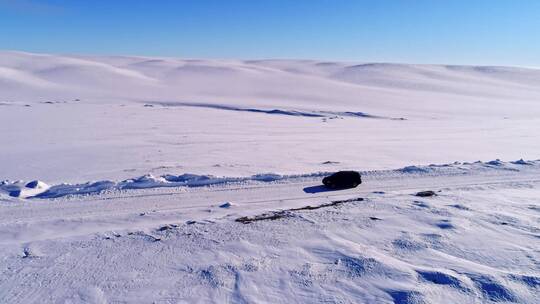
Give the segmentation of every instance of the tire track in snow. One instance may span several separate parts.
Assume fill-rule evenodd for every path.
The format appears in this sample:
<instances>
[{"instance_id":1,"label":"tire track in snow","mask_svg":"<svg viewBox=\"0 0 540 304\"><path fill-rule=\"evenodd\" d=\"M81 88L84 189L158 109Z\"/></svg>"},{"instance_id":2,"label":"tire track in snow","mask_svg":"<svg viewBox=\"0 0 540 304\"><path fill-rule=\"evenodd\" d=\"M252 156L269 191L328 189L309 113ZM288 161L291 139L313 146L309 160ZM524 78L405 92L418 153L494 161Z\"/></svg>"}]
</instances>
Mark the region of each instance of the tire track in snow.
<instances>
[{"instance_id":1,"label":"tire track in snow","mask_svg":"<svg viewBox=\"0 0 540 304\"><path fill-rule=\"evenodd\" d=\"M402 176L374 180L366 179L360 188L338 191L330 191L313 194L301 192L303 188L311 186L319 181L313 179L308 181L237 187L198 188L185 192L147 193L143 191L136 194L120 196L105 194L72 199L30 201L17 206L4 206L0 216L3 237L1 243L21 243L37 240L75 236L116 230L154 228L159 225L191 221L211 221L233 219L240 216L247 216L265 212L325 203L333 199L345 199L370 196L374 192L383 191L390 192L417 191L429 189L455 188L473 186L485 186L515 183L540 183L540 170L533 170L529 172L502 172L498 174L486 174L455 176L431 176L408 178ZM234 202L235 207L228 209L218 208L219 202ZM47 227L46 232L41 231L40 226Z\"/></svg>"}]
</instances>

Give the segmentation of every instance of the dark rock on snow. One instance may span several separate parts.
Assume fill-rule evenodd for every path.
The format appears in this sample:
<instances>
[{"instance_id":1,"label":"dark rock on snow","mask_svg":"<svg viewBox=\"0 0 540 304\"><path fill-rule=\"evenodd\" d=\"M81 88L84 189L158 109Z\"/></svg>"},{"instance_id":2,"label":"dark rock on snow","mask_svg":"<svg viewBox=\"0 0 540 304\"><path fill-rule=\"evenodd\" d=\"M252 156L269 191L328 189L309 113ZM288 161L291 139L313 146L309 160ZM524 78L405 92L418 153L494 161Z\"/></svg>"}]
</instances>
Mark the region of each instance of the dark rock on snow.
<instances>
[{"instance_id":1,"label":"dark rock on snow","mask_svg":"<svg viewBox=\"0 0 540 304\"><path fill-rule=\"evenodd\" d=\"M427 191L421 191L415 194L415 196L422 197L429 197L436 196L436 193L433 191L429 190Z\"/></svg>"}]
</instances>

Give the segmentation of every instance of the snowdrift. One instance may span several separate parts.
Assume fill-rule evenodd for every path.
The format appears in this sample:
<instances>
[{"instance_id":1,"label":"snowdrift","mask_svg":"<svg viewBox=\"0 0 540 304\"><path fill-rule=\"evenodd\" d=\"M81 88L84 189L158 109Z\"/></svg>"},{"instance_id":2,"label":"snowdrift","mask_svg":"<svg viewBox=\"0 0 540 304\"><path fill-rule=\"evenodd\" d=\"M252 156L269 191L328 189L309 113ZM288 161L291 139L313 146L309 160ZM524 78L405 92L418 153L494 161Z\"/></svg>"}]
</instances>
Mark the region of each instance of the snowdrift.
<instances>
[{"instance_id":1,"label":"snowdrift","mask_svg":"<svg viewBox=\"0 0 540 304\"><path fill-rule=\"evenodd\" d=\"M282 181L286 182L325 177L333 172L318 172L309 174L293 175L281 175L272 173L258 174L248 177L220 177L209 175L186 174L176 175L168 174L156 177L150 174L117 182L109 180L72 184L66 183L50 186L43 182L37 180L26 183L22 181L0 181L0 192L16 198L56 198L66 196L99 194L108 191L161 188L168 187L192 187L213 186L227 184L266 183ZM410 166L393 170L360 171L361 175L373 177L379 176L406 175L410 176L419 175L423 176L430 175L436 176L441 175L462 175L490 171L498 171L502 170L519 171L525 169L529 166L540 167L540 160L528 161L521 159L516 161L504 162L498 159L486 162L478 161L474 163L463 163L457 162L449 164L421 166Z\"/></svg>"}]
</instances>

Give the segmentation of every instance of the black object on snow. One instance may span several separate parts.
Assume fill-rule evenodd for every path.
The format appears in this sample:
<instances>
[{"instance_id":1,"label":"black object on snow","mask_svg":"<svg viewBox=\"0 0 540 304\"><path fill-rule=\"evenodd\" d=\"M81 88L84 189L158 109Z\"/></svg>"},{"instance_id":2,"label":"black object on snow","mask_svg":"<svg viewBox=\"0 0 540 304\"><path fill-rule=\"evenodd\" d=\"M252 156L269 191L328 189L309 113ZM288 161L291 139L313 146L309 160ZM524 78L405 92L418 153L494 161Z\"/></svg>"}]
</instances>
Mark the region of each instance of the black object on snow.
<instances>
[{"instance_id":1,"label":"black object on snow","mask_svg":"<svg viewBox=\"0 0 540 304\"><path fill-rule=\"evenodd\" d=\"M357 186L362 183L360 173L356 171L339 171L329 176L325 177L322 181L325 186L332 189L336 189L353 188Z\"/></svg>"},{"instance_id":2,"label":"black object on snow","mask_svg":"<svg viewBox=\"0 0 540 304\"><path fill-rule=\"evenodd\" d=\"M422 197L429 197L434 196L437 194L433 191L429 190L427 191L421 191L415 194L415 196Z\"/></svg>"}]
</instances>

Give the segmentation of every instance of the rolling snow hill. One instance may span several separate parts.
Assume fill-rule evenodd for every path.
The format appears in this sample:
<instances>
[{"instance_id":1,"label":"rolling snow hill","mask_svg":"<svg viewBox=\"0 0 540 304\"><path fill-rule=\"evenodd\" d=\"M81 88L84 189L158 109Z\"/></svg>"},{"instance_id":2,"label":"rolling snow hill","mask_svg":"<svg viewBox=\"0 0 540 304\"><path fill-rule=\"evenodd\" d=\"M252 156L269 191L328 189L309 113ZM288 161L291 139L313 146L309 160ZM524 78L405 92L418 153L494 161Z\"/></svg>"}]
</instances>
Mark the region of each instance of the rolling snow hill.
<instances>
[{"instance_id":1,"label":"rolling snow hill","mask_svg":"<svg viewBox=\"0 0 540 304\"><path fill-rule=\"evenodd\" d=\"M262 173L297 174L346 168L369 169L389 169L408 165L496 159L536 159L540 148L540 70L508 67L498 67L329 62L300 60L202 60L173 58L66 56L3 51L0 55L0 131L3 141L0 157L3 161L0 173L0 179L41 179L50 183L129 178L135 175L188 173L233 176L248 176Z\"/></svg>"},{"instance_id":2,"label":"rolling snow hill","mask_svg":"<svg viewBox=\"0 0 540 304\"><path fill-rule=\"evenodd\" d=\"M540 296L540 70L514 67L461 66L285 60L212 60L115 56L69 56L2 51L0 55L0 303L380 303L409 304L432 303L537 303ZM323 175L342 169L361 170L364 183L353 190L328 191L319 184ZM436 196L426 198L414 196L421 190L435 190Z\"/></svg>"}]
</instances>

